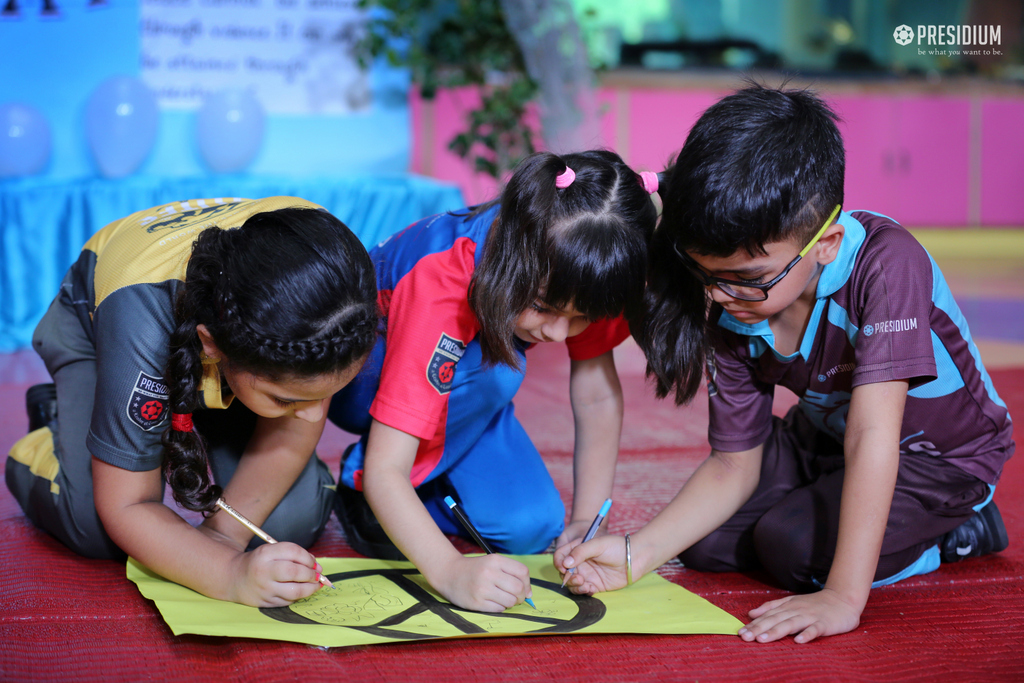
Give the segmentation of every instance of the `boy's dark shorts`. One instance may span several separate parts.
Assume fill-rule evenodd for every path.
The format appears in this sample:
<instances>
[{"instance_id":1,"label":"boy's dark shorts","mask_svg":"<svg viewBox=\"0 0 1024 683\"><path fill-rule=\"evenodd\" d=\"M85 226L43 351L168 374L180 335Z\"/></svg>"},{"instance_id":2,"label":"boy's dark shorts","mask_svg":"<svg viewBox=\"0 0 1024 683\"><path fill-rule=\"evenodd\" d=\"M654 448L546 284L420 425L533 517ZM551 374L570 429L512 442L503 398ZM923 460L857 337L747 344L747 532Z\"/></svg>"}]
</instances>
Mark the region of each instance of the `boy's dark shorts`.
<instances>
[{"instance_id":1,"label":"boy's dark shorts","mask_svg":"<svg viewBox=\"0 0 1024 683\"><path fill-rule=\"evenodd\" d=\"M845 463L842 444L816 428L796 405L784 418L774 418L773 431L764 445L760 482L748 502L725 524L679 556L687 567L709 571L741 571L764 569L788 590L814 590L826 580L835 551ZM940 458L921 454L901 454L896 484L875 580L888 579L914 562L943 535L976 514L973 507L985 501L991 491L987 483Z\"/></svg>"}]
</instances>

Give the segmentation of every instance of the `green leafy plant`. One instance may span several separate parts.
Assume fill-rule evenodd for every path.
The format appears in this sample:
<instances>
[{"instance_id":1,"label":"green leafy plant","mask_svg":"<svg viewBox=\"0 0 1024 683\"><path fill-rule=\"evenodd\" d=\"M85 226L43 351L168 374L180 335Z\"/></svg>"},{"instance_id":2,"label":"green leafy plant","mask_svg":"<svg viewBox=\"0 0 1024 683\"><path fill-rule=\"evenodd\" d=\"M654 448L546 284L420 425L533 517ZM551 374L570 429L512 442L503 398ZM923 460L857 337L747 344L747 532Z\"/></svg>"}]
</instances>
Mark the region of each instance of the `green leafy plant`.
<instances>
[{"instance_id":1,"label":"green leafy plant","mask_svg":"<svg viewBox=\"0 0 1024 683\"><path fill-rule=\"evenodd\" d=\"M370 10L366 34L361 43L361 62L365 66L370 59L384 56L392 66L409 67L424 99L433 99L438 89L474 86L479 89L482 105L468 114L467 129L449 141L449 149L470 162L475 169L497 178L535 150L532 131L522 123L527 104L537 95L537 84L527 73L520 49L507 26L499 0L360 0L360 6Z\"/></svg>"}]
</instances>

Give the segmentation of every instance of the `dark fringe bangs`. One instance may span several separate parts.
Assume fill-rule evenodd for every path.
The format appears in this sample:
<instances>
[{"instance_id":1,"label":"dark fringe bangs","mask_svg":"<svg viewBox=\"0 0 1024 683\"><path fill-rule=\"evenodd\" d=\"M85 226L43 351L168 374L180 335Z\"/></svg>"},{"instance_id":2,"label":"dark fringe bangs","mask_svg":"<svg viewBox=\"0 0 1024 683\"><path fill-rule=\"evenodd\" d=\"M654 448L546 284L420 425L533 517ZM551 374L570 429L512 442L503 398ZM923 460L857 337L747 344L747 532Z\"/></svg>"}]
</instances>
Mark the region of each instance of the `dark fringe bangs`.
<instances>
[{"instance_id":1,"label":"dark fringe bangs","mask_svg":"<svg viewBox=\"0 0 1024 683\"><path fill-rule=\"evenodd\" d=\"M615 317L624 313L629 316L637 312L642 304L647 262L647 247L641 234L622 225L589 214L549 240L549 257L548 274L543 299L547 305L560 309L570 305L591 320Z\"/></svg>"}]
</instances>

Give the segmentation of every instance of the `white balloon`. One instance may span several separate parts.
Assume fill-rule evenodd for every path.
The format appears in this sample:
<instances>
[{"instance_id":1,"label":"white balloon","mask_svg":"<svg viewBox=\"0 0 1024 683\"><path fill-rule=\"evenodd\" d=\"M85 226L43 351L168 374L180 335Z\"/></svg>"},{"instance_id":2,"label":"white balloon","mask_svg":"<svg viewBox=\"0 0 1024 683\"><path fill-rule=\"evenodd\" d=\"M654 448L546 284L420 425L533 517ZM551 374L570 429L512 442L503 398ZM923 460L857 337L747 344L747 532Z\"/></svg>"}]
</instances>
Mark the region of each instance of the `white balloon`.
<instances>
[{"instance_id":1,"label":"white balloon","mask_svg":"<svg viewBox=\"0 0 1024 683\"><path fill-rule=\"evenodd\" d=\"M241 171L251 163L261 149L265 122L265 113L258 99L251 90L224 90L206 97L197 115L196 133L199 150L205 162L213 172L223 173Z\"/></svg>"},{"instance_id":2,"label":"white balloon","mask_svg":"<svg viewBox=\"0 0 1024 683\"><path fill-rule=\"evenodd\" d=\"M106 80L96 88L90 96L86 106L86 134L90 149L102 175L109 178L117 178L129 175L138 169L151 151L156 139L159 120L159 111L156 97L148 87L137 78L120 76Z\"/></svg>"},{"instance_id":3,"label":"white balloon","mask_svg":"<svg viewBox=\"0 0 1024 683\"><path fill-rule=\"evenodd\" d=\"M14 102L0 104L0 178L6 178L32 175L38 173L44 169L50 157L52 141L50 127L44 115L37 108L21 103Z\"/></svg>"}]
</instances>

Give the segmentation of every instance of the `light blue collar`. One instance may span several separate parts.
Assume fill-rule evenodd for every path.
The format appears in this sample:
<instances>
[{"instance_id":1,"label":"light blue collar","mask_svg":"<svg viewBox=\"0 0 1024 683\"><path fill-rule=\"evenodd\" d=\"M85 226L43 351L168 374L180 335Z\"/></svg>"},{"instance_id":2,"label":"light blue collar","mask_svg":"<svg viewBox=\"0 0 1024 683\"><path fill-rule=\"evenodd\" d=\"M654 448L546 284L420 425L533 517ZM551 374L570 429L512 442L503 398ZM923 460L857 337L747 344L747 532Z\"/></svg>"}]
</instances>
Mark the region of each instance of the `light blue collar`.
<instances>
[{"instance_id":1,"label":"light blue collar","mask_svg":"<svg viewBox=\"0 0 1024 683\"><path fill-rule=\"evenodd\" d=\"M724 311L718 321L718 326L742 335L762 339L780 360L792 360L799 354L807 359L810 349L826 299L844 286L850 278L860 249L866 239L866 231L863 225L848 212L843 211L840 215L837 222L844 226L845 232L836 257L832 262L823 267L816 286L816 304L797 353L787 356L775 351L774 336L767 320L751 324L743 323Z\"/></svg>"},{"instance_id":2,"label":"light blue collar","mask_svg":"<svg viewBox=\"0 0 1024 683\"><path fill-rule=\"evenodd\" d=\"M863 225L848 212L843 211L837 221L846 229L836 257L831 263L824 266L818 280L816 290L816 297L820 299L829 297L843 287L849 279L855 265L857 256L866 238L866 231Z\"/></svg>"}]
</instances>

